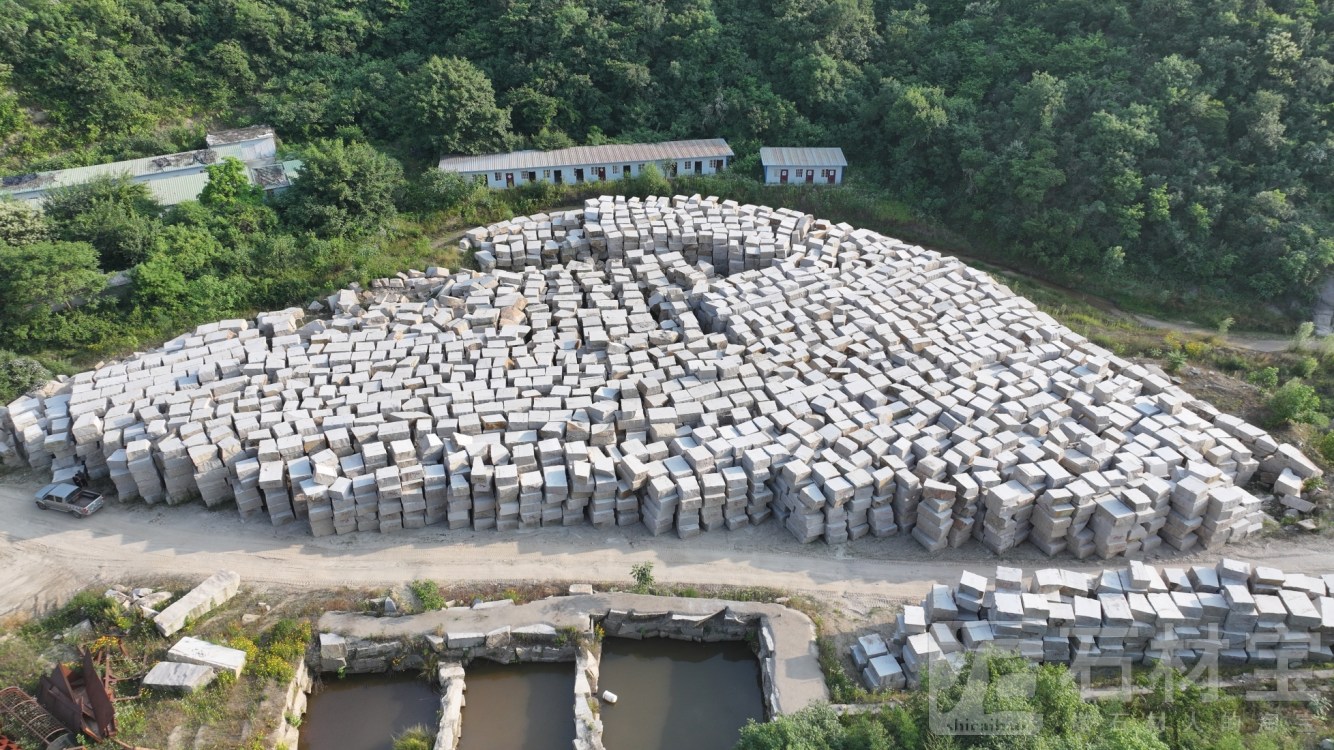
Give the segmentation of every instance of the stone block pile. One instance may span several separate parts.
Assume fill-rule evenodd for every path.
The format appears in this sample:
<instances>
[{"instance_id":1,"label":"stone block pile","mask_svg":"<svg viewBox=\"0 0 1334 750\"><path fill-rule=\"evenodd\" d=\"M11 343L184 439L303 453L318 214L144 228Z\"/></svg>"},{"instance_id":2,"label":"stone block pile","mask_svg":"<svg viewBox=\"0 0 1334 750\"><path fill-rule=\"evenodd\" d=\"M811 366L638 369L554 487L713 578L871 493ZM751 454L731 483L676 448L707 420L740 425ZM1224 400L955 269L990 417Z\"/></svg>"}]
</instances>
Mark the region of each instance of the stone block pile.
<instances>
[{"instance_id":1,"label":"stone block pile","mask_svg":"<svg viewBox=\"0 0 1334 750\"><path fill-rule=\"evenodd\" d=\"M1156 568L1134 560L1127 567L1091 573L1053 568L1035 570L1027 577L1019 568L997 567L992 578L966 571L955 586L934 585L921 604L904 607L892 632L867 634L851 647L852 657L869 689L898 689L915 683L938 662L953 671L962 668L964 652L989 649L1019 654L1035 662L1114 669L1137 663L1167 663L1178 667L1240 665L1268 668L1334 661L1334 573L1317 576L1285 573L1278 569L1224 558L1215 565Z\"/></svg>"},{"instance_id":2,"label":"stone block pile","mask_svg":"<svg viewBox=\"0 0 1334 750\"><path fill-rule=\"evenodd\" d=\"M463 242L482 270L409 272L338 292L322 302L328 316L311 320L298 308L205 325L157 349L77 375L47 398L20 398L0 413L0 457L55 469L82 461L93 476L109 478L123 500L233 502L244 518L307 524L314 535L440 527L505 530L563 525L632 526L685 537L777 519L800 543L907 534L932 551L977 540L999 554L1027 541L1049 554L1112 557L1150 551L1165 543L1175 549L1212 548L1255 532L1263 520L1258 498L1243 489L1254 475L1300 501L1300 482L1320 473L1299 451L1185 393L1158 371L1120 359L1056 323L1026 300L958 261L881 235L788 210L680 196L644 200L607 197L589 200L582 210L520 217L468 232Z\"/></svg>"}]
</instances>

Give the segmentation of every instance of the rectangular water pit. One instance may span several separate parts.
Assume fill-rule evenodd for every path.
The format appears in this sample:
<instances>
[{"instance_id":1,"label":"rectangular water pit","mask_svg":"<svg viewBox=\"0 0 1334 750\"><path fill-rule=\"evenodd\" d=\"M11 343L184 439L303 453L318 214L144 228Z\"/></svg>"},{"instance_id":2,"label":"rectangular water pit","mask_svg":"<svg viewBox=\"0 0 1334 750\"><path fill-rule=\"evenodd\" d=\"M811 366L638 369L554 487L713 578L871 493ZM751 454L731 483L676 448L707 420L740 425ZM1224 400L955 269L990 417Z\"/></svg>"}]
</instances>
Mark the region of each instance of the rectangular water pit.
<instances>
[{"instance_id":1,"label":"rectangular water pit","mask_svg":"<svg viewBox=\"0 0 1334 750\"><path fill-rule=\"evenodd\" d=\"M618 698L616 705L602 704L603 738L606 750L730 750L737 741L738 731L749 719L764 720L764 714L759 663L745 642L696 643L657 638L641 640L608 637L602 644L599 689L614 692Z\"/></svg>"},{"instance_id":2,"label":"rectangular water pit","mask_svg":"<svg viewBox=\"0 0 1334 750\"><path fill-rule=\"evenodd\" d=\"M414 726L421 726L434 738L440 701L429 682L414 676L398 674L381 676L354 676L343 679L327 679L320 690L310 697L306 714L301 726L298 750L325 750L332 747L341 750L392 750L394 736Z\"/></svg>"},{"instance_id":3,"label":"rectangular water pit","mask_svg":"<svg viewBox=\"0 0 1334 750\"><path fill-rule=\"evenodd\" d=\"M477 658L465 667L465 706L462 713L462 733L457 750L569 750L575 738L573 703L575 669L573 663L529 663L506 665Z\"/></svg>"}]
</instances>

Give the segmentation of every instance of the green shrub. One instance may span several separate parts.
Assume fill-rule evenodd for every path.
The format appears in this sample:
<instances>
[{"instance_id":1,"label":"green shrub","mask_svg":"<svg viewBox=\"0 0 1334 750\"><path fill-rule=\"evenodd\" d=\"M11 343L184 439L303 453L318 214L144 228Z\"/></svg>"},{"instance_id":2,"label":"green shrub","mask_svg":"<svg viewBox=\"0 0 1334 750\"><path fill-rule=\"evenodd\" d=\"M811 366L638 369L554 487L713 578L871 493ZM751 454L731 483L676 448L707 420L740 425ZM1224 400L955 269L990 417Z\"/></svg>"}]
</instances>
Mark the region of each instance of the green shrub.
<instances>
[{"instance_id":1,"label":"green shrub","mask_svg":"<svg viewBox=\"0 0 1334 750\"><path fill-rule=\"evenodd\" d=\"M1322 457L1327 461L1334 462L1334 431L1323 433L1317 443L1317 448Z\"/></svg>"},{"instance_id":2,"label":"green shrub","mask_svg":"<svg viewBox=\"0 0 1334 750\"><path fill-rule=\"evenodd\" d=\"M1326 419L1319 411L1321 403L1319 397L1313 388L1294 377L1273 393L1266 404L1270 414L1270 423L1275 426L1290 423L1305 423L1318 424Z\"/></svg>"},{"instance_id":3,"label":"green shrub","mask_svg":"<svg viewBox=\"0 0 1334 750\"><path fill-rule=\"evenodd\" d=\"M312 636L310 623L285 619L278 622L261 636L259 643L244 635L230 638L227 645L246 652L246 673L261 679L270 679L280 682L290 682L295 674L295 666L304 655Z\"/></svg>"},{"instance_id":4,"label":"green shrub","mask_svg":"<svg viewBox=\"0 0 1334 750\"><path fill-rule=\"evenodd\" d=\"M438 610L445 608L446 602L438 584L434 581L428 580L419 580L411 582L408 586L420 603L424 611Z\"/></svg>"},{"instance_id":5,"label":"green shrub","mask_svg":"<svg viewBox=\"0 0 1334 750\"><path fill-rule=\"evenodd\" d=\"M1319 362L1315 357L1308 356L1302 358L1294 367L1294 371L1297 376L1304 379L1309 379L1314 375L1319 366Z\"/></svg>"},{"instance_id":6,"label":"green shrub","mask_svg":"<svg viewBox=\"0 0 1334 750\"><path fill-rule=\"evenodd\" d=\"M653 562L644 562L632 566L631 573L632 578L635 582L635 589L641 593L646 593L651 590L655 582L653 574Z\"/></svg>"},{"instance_id":7,"label":"green shrub","mask_svg":"<svg viewBox=\"0 0 1334 750\"><path fill-rule=\"evenodd\" d=\"M834 639L821 635L817 640L818 661L824 674L832 703L861 703L867 695L864 689L845 673Z\"/></svg>"},{"instance_id":8,"label":"green shrub","mask_svg":"<svg viewBox=\"0 0 1334 750\"><path fill-rule=\"evenodd\" d=\"M1215 353L1213 360L1213 365L1224 372L1235 373L1246 370L1249 363L1246 358L1235 353L1223 350Z\"/></svg>"},{"instance_id":9,"label":"green shrub","mask_svg":"<svg viewBox=\"0 0 1334 750\"><path fill-rule=\"evenodd\" d=\"M262 643L267 650L285 659L294 660L302 657L312 637L312 629L310 623L304 621L300 622L289 619L283 619L278 622L266 633Z\"/></svg>"},{"instance_id":10,"label":"green shrub","mask_svg":"<svg viewBox=\"0 0 1334 750\"><path fill-rule=\"evenodd\" d=\"M1199 360L1204 358L1212 348L1207 342L1199 341L1191 341L1184 344L1183 349L1187 356L1191 359Z\"/></svg>"},{"instance_id":11,"label":"green shrub","mask_svg":"<svg viewBox=\"0 0 1334 750\"><path fill-rule=\"evenodd\" d=\"M431 750L434 742L434 736L425 727L418 725L405 730L393 738L393 750Z\"/></svg>"},{"instance_id":12,"label":"green shrub","mask_svg":"<svg viewBox=\"0 0 1334 750\"><path fill-rule=\"evenodd\" d=\"M1187 356L1186 352L1179 350L1172 350L1167 355L1164 370L1169 373L1177 373L1187 361Z\"/></svg>"},{"instance_id":13,"label":"green shrub","mask_svg":"<svg viewBox=\"0 0 1334 750\"><path fill-rule=\"evenodd\" d=\"M7 404L19 396L43 384L52 378L52 373L40 363L33 359L16 355L11 352L0 350L0 404Z\"/></svg>"},{"instance_id":14,"label":"green shrub","mask_svg":"<svg viewBox=\"0 0 1334 750\"><path fill-rule=\"evenodd\" d=\"M1265 367L1260 369L1253 371L1247 376L1247 381L1251 383L1267 390L1272 390L1278 386L1278 380L1279 372L1277 367Z\"/></svg>"},{"instance_id":15,"label":"green shrub","mask_svg":"<svg viewBox=\"0 0 1334 750\"><path fill-rule=\"evenodd\" d=\"M1310 321L1301 323L1294 335L1291 346L1293 351L1301 351L1305 346L1312 336L1314 332L1314 324Z\"/></svg>"}]
</instances>

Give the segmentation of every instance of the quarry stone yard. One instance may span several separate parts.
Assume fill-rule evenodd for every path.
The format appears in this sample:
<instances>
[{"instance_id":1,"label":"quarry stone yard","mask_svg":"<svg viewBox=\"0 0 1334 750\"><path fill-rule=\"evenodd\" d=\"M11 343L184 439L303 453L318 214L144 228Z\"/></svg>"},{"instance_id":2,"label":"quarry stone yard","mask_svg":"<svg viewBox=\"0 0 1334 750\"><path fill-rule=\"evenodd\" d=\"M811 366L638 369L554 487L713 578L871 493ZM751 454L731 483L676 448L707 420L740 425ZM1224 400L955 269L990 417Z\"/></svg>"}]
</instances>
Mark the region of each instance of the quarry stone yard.
<instances>
[{"instance_id":1,"label":"quarry stone yard","mask_svg":"<svg viewBox=\"0 0 1334 750\"><path fill-rule=\"evenodd\" d=\"M59 469L82 462L94 478L110 479L122 499L233 505L244 519L265 518L277 527L298 520L316 537L441 526L451 531L643 526L653 535L733 531L774 518L800 543L906 535L933 553L974 540L1000 554L1028 542L1046 554L1083 558L1220 547L1262 529L1261 500L1243 488L1254 477L1287 499L1320 471L1298 450L1188 394L1156 370L1117 357L1074 333L982 273L932 251L790 210L679 196L659 199L590 198L583 210L517 218L464 235L480 271L415 270L337 293L310 308L329 315L311 320L298 308L203 326L152 351L78 375L44 398L20 398L0 414L0 441L8 462Z\"/></svg>"}]
</instances>

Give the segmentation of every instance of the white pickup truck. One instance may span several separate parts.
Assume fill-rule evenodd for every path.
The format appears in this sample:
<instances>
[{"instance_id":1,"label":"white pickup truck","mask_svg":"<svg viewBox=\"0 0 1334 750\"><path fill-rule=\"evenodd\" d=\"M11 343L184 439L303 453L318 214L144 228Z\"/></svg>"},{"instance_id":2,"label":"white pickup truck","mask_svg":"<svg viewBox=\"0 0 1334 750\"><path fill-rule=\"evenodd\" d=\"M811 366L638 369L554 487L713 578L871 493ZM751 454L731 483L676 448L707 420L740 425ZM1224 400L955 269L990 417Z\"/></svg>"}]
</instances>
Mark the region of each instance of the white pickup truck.
<instances>
[{"instance_id":1,"label":"white pickup truck","mask_svg":"<svg viewBox=\"0 0 1334 750\"><path fill-rule=\"evenodd\" d=\"M35 494L35 503L40 508L67 512L80 518L89 516L103 507L104 501L101 493L67 482L57 482L45 486Z\"/></svg>"}]
</instances>

